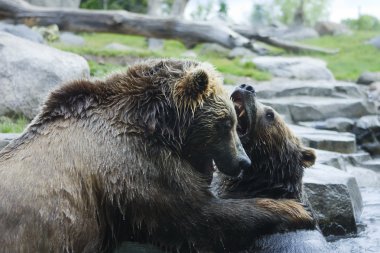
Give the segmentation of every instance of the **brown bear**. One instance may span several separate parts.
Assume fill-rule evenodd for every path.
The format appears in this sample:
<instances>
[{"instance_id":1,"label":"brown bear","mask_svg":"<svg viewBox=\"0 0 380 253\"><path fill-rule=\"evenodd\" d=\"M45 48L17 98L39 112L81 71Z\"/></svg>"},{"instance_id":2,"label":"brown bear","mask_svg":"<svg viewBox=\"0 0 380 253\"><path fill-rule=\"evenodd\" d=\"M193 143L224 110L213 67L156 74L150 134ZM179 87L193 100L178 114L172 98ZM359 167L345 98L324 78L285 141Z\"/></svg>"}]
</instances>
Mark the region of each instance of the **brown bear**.
<instances>
[{"instance_id":1,"label":"brown bear","mask_svg":"<svg viewBox=\"0 0 380 253\"><path fill-rule=\"evenodd\" d=\"M237 120L232 103L223 88L220 76L209 64L168 59L147 61L130 67L128 71L97 81L82 80L69 83L53 91L46 100L40 112L20 137L8 145L0 154L0 252L110 252L121 242L127 240L149 242L172 250L194 248L198 251L238 251L246 248L252 243L252 239L262 234L297 228L312 228L315 223L299 202L288 200L254 199L244 200L218 199L210 192L207 180L215 162L221 173L234 177L240 174L241 170L250 166L250 161L241 146L236 130Z\"/></svg>"},{"instance_id":2,"label":"brown bear","mask_svg":"<svg viewBox=\"0 0 380 253\"><path fill-rule=\"evenodd\" d=\"M248 85L242 84L232 93L231 98L234 103L236 112L238 116L238 125L237 130L241 141L248 155L252 161L252 165L250 169L244 171L244 177L232 179L218 174L213 183L213 187L219 196L223 198L246 198L265 197L277 199L284 198L301 200L302 196L302 180L304 168L308 168L314 164L316 159L314 150L304 147L300 141L292 132L278 113L272 108L264 105L257 101L255 92L253 87Z\"/></svg>"},{"instance_id":3,"label":"brown bear","mask_svg":"<svg viewBox=\"0 0 380 253\"><path fill-rule=\"evenodd\" d=\"M304 169L313 165L316 159L314 151L303 146L300 141L292 132L277 112L270 107L264 105L257 101L253 86L242 84L231 95L238 117L238 133L245 149L252 162L251 168L244 171L243 177L233 179L216 173L211 186L218 197L238 199L263 197L277 199L286 198L301 199L305 203L309 202L304 197L302 191L302 178ZM292 252L323 253L331 252L330 248L319 229L317 228L310 230L299 230L283 233L266 234L256 239L248 252L267 253L277 252L288 253Z\"/></svg>"}]
</instances>

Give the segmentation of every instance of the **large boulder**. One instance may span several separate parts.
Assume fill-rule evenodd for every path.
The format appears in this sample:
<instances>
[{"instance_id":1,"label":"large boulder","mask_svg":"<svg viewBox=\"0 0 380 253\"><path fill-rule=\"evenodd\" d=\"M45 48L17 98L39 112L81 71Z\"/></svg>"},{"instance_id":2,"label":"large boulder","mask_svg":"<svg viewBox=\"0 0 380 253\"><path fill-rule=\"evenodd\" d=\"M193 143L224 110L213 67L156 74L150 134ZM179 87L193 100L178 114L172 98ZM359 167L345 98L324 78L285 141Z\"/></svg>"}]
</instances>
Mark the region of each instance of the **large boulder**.
<instances>
[{"instance_id":1,"label":"large boulder","mask_svg":"<svg viewBox=\"0 0 380 253\"><path fill-rule=\"evenodd\" d=\"M262 57L257 57L252 60L258 69L270 72L273 76L278 77L294 79L309 80L334 80L334 77L330 70L326 67L326 63L321 60L308 57L280 57L264 56Z\"/></svg>"},{"instance_id":2,"label":"large boulder","mask_svg":"<svg viewBox=\"0 0 380 253\"><path fill-rule=\"evenodd\" d=\"M78 0L64 0L66 1L58 0L25 0L28 2L33 5L45 7L56 7L75 8L79 8L80 2L82 1Z\"/></svg>"},{"instance_id":3,"label":"large boulder","mask_svg":"<svg viewBox=\"0 0 380 253\"><path fill-rule=\"evenodd\" d=\"M337 169L326 165L317 164L312 168L305 170L304 183L305 192L311 204L312 208L316 213L320 227L324 235L345 235L357 233L357 228L356 224L359 220L362 212L362 198L355 178L346 172Z\"/></svg>"},{"instance_id":4,"label":"large boulder","mask_svg":"<svg viewBox=\"0 0 380 253\"><path fill-rule=\"evenodd\" d=\"M0 23L0 31L6 32L25 39L38 43L44 43L44 39L42 35L36 31L33 30L25 25L22 24L16 25L4 23Z\"/></svg>"},{"instance_id":5,"label":"large boulder","mask_svg":"<svg viewBox=\"0 0 380 253\"><path fill-rule=\"evenodd\" d=\"M89 77L89 67L85 59L77 55L61 51L44 45L31 42L12 35L8 33L0 32L0 93L2 97L0 100L0 115L23 115L30 119L35 116L42 101L50 90L63 83L71 80Z\"/></svg>"}]
</instances>

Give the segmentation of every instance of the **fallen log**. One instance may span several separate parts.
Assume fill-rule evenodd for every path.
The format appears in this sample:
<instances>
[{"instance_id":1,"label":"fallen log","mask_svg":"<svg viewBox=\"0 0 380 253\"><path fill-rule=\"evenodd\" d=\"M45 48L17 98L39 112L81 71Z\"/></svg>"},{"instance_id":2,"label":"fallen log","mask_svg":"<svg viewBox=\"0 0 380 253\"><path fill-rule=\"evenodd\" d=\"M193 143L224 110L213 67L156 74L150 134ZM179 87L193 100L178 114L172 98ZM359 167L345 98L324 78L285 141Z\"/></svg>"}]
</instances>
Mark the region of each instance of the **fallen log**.
<instances>
[{"instance_id":1,"label":"fallen log","mask_svg":"<svg viewBox=\"0 0 380 253\"><path fill-rule=\"evenodd\" d=\"M229 28L222 25L212 25L206 22L192 22L181 19L172 18L150 17L146 15L133 13L122 10L109 11L99 10L49 8L33 6L22 0L0 0L0 19L12 19L16 23L21 23L30 26L45 26L53 24L57 24L61 30L67 30L77 32L110 32L114 33L127 34L166 39L177 39L188 43L189 40L194 43L206 42L217 43L228 48L243 47L254 50L252 42L248 39Z\"/></svg>"},{"instance_id":2,"label":"fallen log","mask_svg":"<svg viewBox=\"0 0 380 253\"><path fill-rule=\"evenodd\" d=\"M267 35L262 34L260 31L250 27L239 26L235 26L231 29L247 38L262 42L266 44L271 45L275 47L281 48L289 52L299 53L302 52L323 53L324 54L335 54L339 52L339 49L327 49L319 47L301 44L299 43L287 41L282 39Z\"/></svg>"}]
</instances>

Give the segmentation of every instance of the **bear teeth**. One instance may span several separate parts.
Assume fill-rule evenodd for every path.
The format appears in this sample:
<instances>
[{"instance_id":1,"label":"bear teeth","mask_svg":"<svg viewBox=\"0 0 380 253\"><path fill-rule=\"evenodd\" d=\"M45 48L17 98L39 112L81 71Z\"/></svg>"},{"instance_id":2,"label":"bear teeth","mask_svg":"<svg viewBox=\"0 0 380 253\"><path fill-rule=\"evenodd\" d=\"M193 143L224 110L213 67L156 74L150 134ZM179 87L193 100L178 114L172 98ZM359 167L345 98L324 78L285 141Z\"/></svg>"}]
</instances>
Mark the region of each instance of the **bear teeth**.
<instances>
[{"instance_id":1,"label":"bear teeth","mask_svg":"<svg viewBox=\"0 0 380 253\"><path fill-rule=\"evenodd\" d=\"M243 115L244 117L245 111L245 109L244 109L240 112L239 117L240 119Z\"/></svg>"}]
</instances>

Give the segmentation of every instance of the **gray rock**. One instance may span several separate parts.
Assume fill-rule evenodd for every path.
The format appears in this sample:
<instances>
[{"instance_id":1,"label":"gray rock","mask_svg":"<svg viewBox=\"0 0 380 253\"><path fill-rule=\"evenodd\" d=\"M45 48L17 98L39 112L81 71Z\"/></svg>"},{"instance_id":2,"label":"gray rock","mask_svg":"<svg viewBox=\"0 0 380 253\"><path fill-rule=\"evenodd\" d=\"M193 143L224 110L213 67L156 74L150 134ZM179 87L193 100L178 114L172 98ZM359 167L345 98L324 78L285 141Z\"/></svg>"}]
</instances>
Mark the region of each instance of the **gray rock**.
<instances>
[{"instance_id":1,"label":"gray rock","mask_svg":"<svg viewBox=\"0 0 380 253\"><path fill-rule=\"evenodd\" d=\"M20 134L12 133L0 133L0 150L10 143L13 139L15 139L20 136Z\"/></svg>"},{"instance_id":2,"label":"gray rock","mask_svg":"<svg viewBox=\"0 0 380 253\"><path fill-rule=\"evenodd\" d=\"M380 131L380 115L368 115L362 117L358 120L357 121L355 127L357 127L363 129L379 129Z\"/></svg>"},{"instance_id":3,"label":"gray rock","mask_svg":"<svg viewBox=\"0 0 380 253\"><path fill-rule=\"evenodd\" d=\"M380 186L380 174L377 172L380 172L380 166L380 162L378 163L379 169L379 170L372 170L367 168L351 166L347 166L347 172L351 175L355 177L360 188L361 187L375 187L379 188Z\"/></svg>"},{"instance_id":4,"label":"gray rock","mask_svg":"<svg viewBox=\"0 0 380 253\"><path fill-rule=\"evenodd\" d=\"M319 220L320 227L324 235L347 235L358 232L356 224L359 220L362 212L362 198L355 178L347 173L329 166L317 164L312 168L305 170L304 183L306 193L313 209L316 213Z\"/></svg>"},{"instance_id":5,"label":"gray rock","mask_svg":"<svg viewBox=\"0 0 380 253\"><path fill-rule=\"evenodd\" d=\"M369 93L368 95L370 100L377 102L379 105L379 112L380 110L380 82L374 82L370 84L369 89Z\"/></svg>"},{"instance_id":6,"label":"gray rock","mask_svg":"<svg viewBox=\"0 0 380 253\"><path fill-rule=\"evenodd\" d=\"M317 129L328 130L336 131L341 132L351 132L355 123L354 120L347 118L339 117L335 117L337 118L330 118L324 121L306 122L299 122L298 124L303 126L315 128Z\"/></svg>"},{"instance_id":7,"label":"gray rock","mask_svg":"<svg viewBox=\"0 0 380 253\"><path fill-rule=\"evenodd\" d=\"M70 45L81 46L85 44L85 41L83 37L70 32L62 32L60 35L60 41L65 44Z\"/></svg>"},{"instance_id":8,"label":"gray rock","mask_svg":"<svg viewBox=\"0 0 380 253\"><path fill-rule=\"evenodd\" d=\"M39 33L22 24L18 25L7 24L5 23L0 23L0 31L7 32L16 36L19 37L38 43L44 43L44 41L43 36Z\"/></svg>"},{"instance_id":9,"label":"gray rock","mask_svg":"<svg viewBox=\"0 0 380 253\"><path fill-rule=\"evenodd\" d=\"M246 48L242 47L234 47L229 53L228 58L233 59L239 57L241 57L252 58L256 56L252 51Z\"/></svg>"},{"instance_id":10,"label":"gray rock","mask_svg":"<svg viewBox=\"0 0 380 253\"><path fill-rule=\"evenodd\" d=\"M269 81L260 82L259 84L253 84L257 94L258 98L288 97L291 96L310 96L325 97L348 98L366 98L365 92L356 84L347 82L339 81L317 80L292 80L280 78L275 78Z\"/></svg>"},{"instance_id":11,"label":"gray rock","mask_svg":"<svg viewBox=\"0 0 380 253\"><path fill-rule=\"evenodd\" d=\"M50 90L65 82L76 79L85 78L89 77L89 67L85 59L75 54L65 52L43 45L31 42L9 34L0 31L0 69L0 93L3 97L0 101L0 115L19 115L23 115L28 118L32 118L36 115L39 106Z\"/></svg>"},{"instance_id":12,"label":"gray rock","mask_svg":"<svg viewBox=\"0 0 380 253\"><path fill-rule=\"evenodd\" d=\"M332 253L330 246L319 230L298 230L290 232L280 233L264 236L254 241L254 245L252 249L247 252L262 253L294 253L298 252L303 253Z\"/></svg>"},{"instance_id":13,"label":"gray rock","mask_svg":"<svg viewBox=\"0 0 380 253\"><path fill-rule=\"evenodd\" d=\"M376 114L377 111L375 103L364 100L366 99L350 98L343 99L343 98L320 97L300 96L294 96L290 97L282 97L270 99L262 99L261 102L271 106L276 110L289 110L291 117L294 122L307 121L318 121L325 120L329 118L338 117L357 118L363 116L363 115Z\"/></svg>"},{"instance_id":14,"label":"gray rock","mask_svg":"<svg viewBox=\"0 0 380 253\"><path fill-rule=\"evenodd\" d=\"M66 1L60 0L25 0L28 2L33 5L47 7L58 7L75 8L79 8L80 2L80 0L64 0Z\"/></svg>"},{"instance_id":15,"label":"gray rock","mask_svg":"<svg viewBox=\"0 0 380 253\"><path fill-rule=\"evenodd\" d=\"M292 130L297 136L301 138L302 141L305 145L313 148L342 153L352 153L356 152L356 140L354 135L350 133L339 133L334 131L322 130L317 130L312 128L308 128L294 125L289 125Z\"/></svg>"},{"instance_id":16,"label":"gray rock","mask_svg":"<svg viewBox=\"0 0 380 253\"><path fill-rule=\"evenodd\" d=\"M128 46L123 44L117 43L110 43L103 47L108 50L125 51L133 51L140 50L132 47L130 47Z\"/></svg>"},{"instance_id":17,"label":"gray rock","mask_svg":"<svg viewBox=\"0 0 380 253\"><path fill-rule=\"evenodd\" d=\"M379 171L380 173L380 158L374 158L376 159L372 159L361 163L361 166L365 168L370 169L378 173Z\"/></svg>"},{"instance_id":18,"label":"gray rock","mask_svg":"<svg viewBox=\"0 0 380 253\"><path fill-rule=\"evenodd\" d=\"M346 171L346 162L342 154L341 153L323 150L315 149L317 159L316 162L317 163L331 166L333 167L341 170Z\"/></svg>"},{"instance_id":19,"label":"gray rock","mask_svg":"<svg viewBox=\"0 0 380 253\"><path fill-rule=\"evenodd\" d=\"M360 152L349 154L342 154L342 156L345 160L347 164L354 166L360 165L361 164L372 159L369 153L362 151L358 151Z\"/></svg>"},{"instance_id":20,"label":"gray rock","mask_svg":"<svg viewBox=\"0 0 380 253\"><path fill-rule=\"evenodd\" d=\"M305 80L334 80L334 77L330 70L326 68L326 63L321 60L308 57L280 57L265 56L261 57L257 57L252 60L258 69L270 72L270 73L276 77Z\"/></svg>"},{"instance_id":21,"label":"gray rock","mask_svg":"<svg viewBox=\"0 0 380 253\"><path fill-rule=\"evenodd\" d=\"M317 22L315 26L316 31L317 31L320 36L331 35L329 36L344 35L349 35L353 33L343 24L327 21L323 21L321 22Z\"/></svg>"},{"instance_id":22,"label":"gray rock","mask_svg":"<svg viewBox=\"0 0 380 253\"><path fill-rule=\"evenodd\" d=\"M380 155L380 115L370 115L368 116L364 116L359 119L356 123L353 129L353 133L355 133L357 140L358 144L362 146L362 148L368 152L372 155Z\"/></svg>"},{"instance_id":23,"label":"gray rock","mask_svg":"<svg viewBox=\"0 0 380 253\"><path fill-rule=\"evenodd\" d=\"M358 84L363 84L368 85L374 82L380 82L380 72L363 72L360 76L357 81Z\"/></svg>"},{"instance_id":24,"label":"gray rock","mask_svg":"<svg viewBox=\"0 0 380 253\"><path fill-rule=\"evenodd\" d=\"M373 38L366 43L367 44L369 44L377 48L378 49L380 49L380 36L376 36L378 37Z\"/></svg>"},{"instance_id":25,"label":"gray rock","mask_svg":"<svg viewBox=\"0 0 380 253\"><path fill-rule=\"evenodd\" d=\"M214 43L204 43L201 48L200 53L200 55L205 55L212 54L221 56L225 56L227 57L230 51L229 49L222 46L218 44Z\"/></svg>"}]
</instances>

